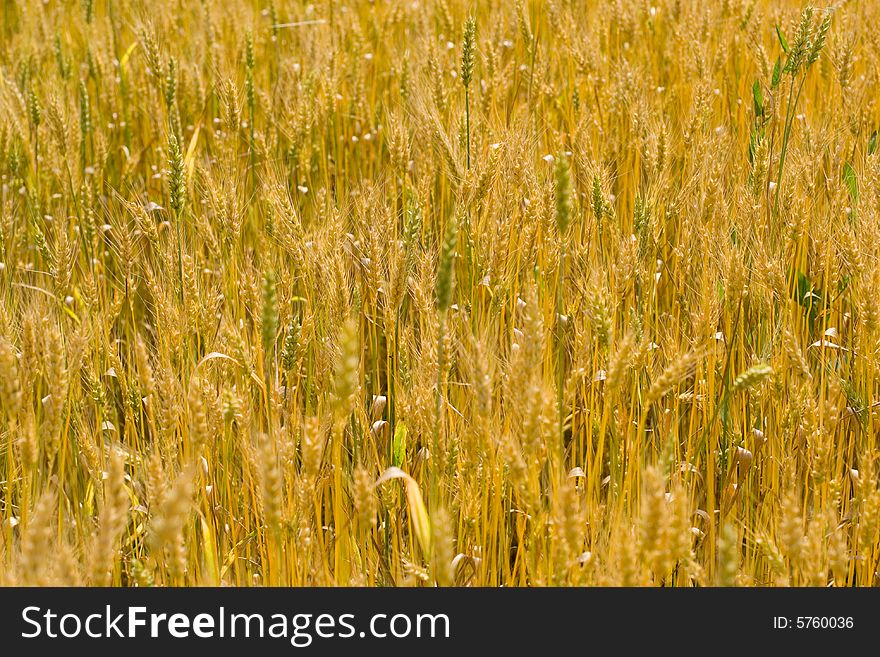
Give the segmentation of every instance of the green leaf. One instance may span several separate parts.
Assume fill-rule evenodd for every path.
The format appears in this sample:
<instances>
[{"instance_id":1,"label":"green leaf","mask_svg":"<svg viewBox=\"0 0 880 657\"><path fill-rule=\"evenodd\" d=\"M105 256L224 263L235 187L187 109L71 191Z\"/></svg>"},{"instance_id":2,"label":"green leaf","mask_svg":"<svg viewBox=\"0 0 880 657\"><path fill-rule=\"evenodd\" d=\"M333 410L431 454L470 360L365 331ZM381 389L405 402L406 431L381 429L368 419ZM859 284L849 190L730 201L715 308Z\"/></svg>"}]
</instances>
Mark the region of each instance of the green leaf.
<instances>
[{"instance_id":1,"label":"green leaf","mask_svg":"<svg viewBox=\"0 0 880 657\"><path fill-rule=\"evenodd\" d=\"M756 79L752 87L754 108L756 117L763 116L764 114L763 97L760 82Z\"/></svg>"},{"instance_id":2,"label":"green leaf","mask_svg":"<svg viewBox=\"0 0 880 657\"><path fill-rule=\"evenodd\" d=\"M730 414L728 398L726 395L719 404L719 418L725 433L726 434L730 424ZM722 473L726 468L727 467L722 467ZM726 456L721 458L726 461Z\"/></svg>"},{"instance_id":3,"label":"green leaf","mask_svg":"<svg viewBox=\"0 0 880 657\"><path fill-rule=\"evenodd\" d=\"M857 175L849 162L845 162L843 169L843 178L848 188L851 200L854 206L858 204L859 196L859 191Z\"/></svg>"},{"instance_id":4,"label":"green leaf","mask_svg":"<svg viewBox=\"0 0 880 657\"><path fill-rule=\"evenodd\" d=\"M796 302L807 310L811 333L815 328L815 323L820 312L824 310L823 295L821 290L815 288L807 275L800 271L797 271L797 285L793 293Z\"/></svg>"},{"instance_id":5,"label":"green leaf","mask_svg":"<svg viewBox=\"0 0 880 657\"><path fill-rule=\"evenodd\" d=\"M781 61L781 57L777 57L776 63L775 63L772 75L771 86L772 89L775 89L778 85L781 79L782 68Z\"/></svg>"},{"instance_id":6,"label":"green leaf","mask_svg":"<svg viewBox=\"0 0 880 657\"><path fill-rule=\"evenodd\" d=\"M789 52L789 46L778 24L775 27L777 36L779 40L781 46L786 54Z\"/></svg>"},{"instance_id":7,"label":"green leaf","mask_svg":"<svg viewBox=\"0 0 880 657\"><path fill-rule=\"evenodd\" d=\"M876 129L871 135L868 144L868 148L867 153L869 156L875 154L877 147L877 140L878 132Z\"/></svg>"},{"instance_id":8,"label":"green leaf","mask_svg":"<svg viewBox=\"0 0 880 657\"><path fill-rule=\"evenodd\" d=\"M402 466L405 460L406 452L406 444L407 428L405 422L399 421L396 426L392 442L392 466L397 467Z\"/></svg>"}]
</instances>

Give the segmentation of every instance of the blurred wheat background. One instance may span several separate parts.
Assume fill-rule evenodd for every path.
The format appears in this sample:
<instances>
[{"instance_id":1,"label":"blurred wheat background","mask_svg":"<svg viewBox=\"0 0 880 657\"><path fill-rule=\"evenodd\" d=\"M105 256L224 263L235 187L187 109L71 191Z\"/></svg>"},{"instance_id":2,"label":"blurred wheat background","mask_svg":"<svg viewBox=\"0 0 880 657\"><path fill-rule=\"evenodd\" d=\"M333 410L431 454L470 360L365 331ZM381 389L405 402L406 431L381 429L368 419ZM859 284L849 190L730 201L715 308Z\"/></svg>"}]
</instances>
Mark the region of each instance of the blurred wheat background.
<instances>
[{"instance_id":1,"label":"blurred wheat background","mask_svg":"<svg viewBox=\"0 0 880 657\"><path fill-rule=\"evenodd\" d=\"M0 583L32 585L663 585L877 585L880 545L878 441L880 290L879 6L864 0L811 8L794 1L609 0L141 1L0 1Z\"/></svg>"}]
</instances>

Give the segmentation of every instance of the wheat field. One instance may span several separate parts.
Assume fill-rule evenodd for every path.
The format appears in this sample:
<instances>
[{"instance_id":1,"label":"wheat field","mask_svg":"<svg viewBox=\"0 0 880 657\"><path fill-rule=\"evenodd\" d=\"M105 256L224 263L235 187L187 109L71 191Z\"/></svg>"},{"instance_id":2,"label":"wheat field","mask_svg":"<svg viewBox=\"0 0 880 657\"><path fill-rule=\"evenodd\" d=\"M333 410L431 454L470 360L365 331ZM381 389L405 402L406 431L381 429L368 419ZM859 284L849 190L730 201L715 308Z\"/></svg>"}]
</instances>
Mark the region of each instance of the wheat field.
<instances>
[{"instance_id":1,"label":"wheat field","mask_svg":"<svg viewBox=\"0 0 880 657\"><path fill-rule=\"evenodd\" d=\"M880 421L880 155L877 151L880 6L867 0L812 7L784 0L404 0L131 0L1 0L0 45L0 583L8 585L691 586L870 586L880 584Z\"/></svg>"}]
</instances>

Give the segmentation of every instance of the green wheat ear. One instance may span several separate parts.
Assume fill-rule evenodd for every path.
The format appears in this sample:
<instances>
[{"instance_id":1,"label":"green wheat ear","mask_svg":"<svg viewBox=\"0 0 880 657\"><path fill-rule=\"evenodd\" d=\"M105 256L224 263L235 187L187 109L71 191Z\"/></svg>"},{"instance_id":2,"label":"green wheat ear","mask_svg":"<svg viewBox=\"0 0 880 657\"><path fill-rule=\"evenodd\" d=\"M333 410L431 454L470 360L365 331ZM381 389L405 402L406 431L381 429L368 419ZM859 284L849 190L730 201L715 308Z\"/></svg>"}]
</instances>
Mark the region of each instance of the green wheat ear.
<instances>
[{"instance_id":1,"label":"green wheat ear","mask_svg":"<svg viewBox=\"0 0 880 657\"><path fill-rule=\"evenodd\" d=\"M463 40L461 68L461 75L462 83L465 88L465 105L466 159L467 168L470 169L471 161L470 116L470 95L469 88L472 78L475 60L476 40L476 19L471 15L466 22Z\"/></svg>"},{"instance_id":2,"label":"green wheat ear","mask_svg":"<svg viewBox=\"0 0 880 657\"><path fill-rule=\"evenodd\" d=\"M463 41L461 67L461 76L462 82L465 87L469 87L472 77L475 63L476 37L476 19L472 16L466 20Z\"/></svg>"},{"instance_id":3,"label":"green wheat ear","mask_svg":"<svg viewBox=\"0 0 880 657\"><path fill-rule=\"evenodd\" d=\"M186 196L186 185L183 154L180 143L176 134L172 131L169 135L169 156L168 160L170 169L169 178L169 190L170 206L178 216L182 212L185 206Z\"/></svg>"},{"instance_id":4,"label":"green wheat ear","mask_svg":"<svg viewBox=\"0 0 880 657\"><path fill-rule=\"evenodd\" d=\"M169 109L174 103L177 95L178 73L178 66L175 57L170 57L168 61L163 90L166 105Z\"/></svg>"},{"instance_id":5,"label":"green wheat ear","mask_svg":"<svg viewBox=\"0 0 880 657\"><path fill-rule=\"evenodd\" d=\"M176 131L172 130L169 135L169 202L175 216L175 229L177 238L179 291L180 299L184 299L183 245L182 214L185 207L186 191L186 186L183 155Z\"/></svg>"},{"instance_id":6,"label":"green wheat ear","mask_svg":"<svg viewBox=\"0 0 880 657\"><path fill-rule=\"evenodd\" d=\"M278 328L278 302L275 273L270 270L264 275L262 292L263 296L263 300L261 320L261 333L263 352L268 363L274 357L274 349L276 336Z\"/></svg>"},{"instance_id":7,"label":"green wheat ear","mask_svg":"<svg viewBox=\"0 0 880 657\"><path fill-rule=\"evenodd\" d=\"M29 119L33 127L36 128L42 123L42 108L39 100L32 87L28 89L27 106Z\"/></svg>"},{"instance_id":8,"label":"green wheat ear","mask_svg":"<svg viewBox=\"0 0 880 657\"><path fill-rule=\"evenodd\" d=\"M555 212L557 228L560 236L564 236L566 233L571 220L572 207L571 194L571 180L570 169L567 157L564 153L560 153L555 162Z\"/></svg>"},{"instance_id":9,"label":"green wheat ear","mask_svg":"<svg viewBox=\"0 0 880 657\"><path fill-rule=\"evenodd\" d=\"M441 251L436 284L436 297L438 309L443 312L449 308L451 302L453 286L453 277L454 253L456 248L458 227L454 213L448 220Z\"/></svg>"},{"instance_id":10,"label":"green wheat ear","mask_svg":"<svg viewBox=\"0 0 880 657\"><path fill-rule=\"evenodd\" d=\"M821 52L825 45L827 39L827 35L830 29L832 16L834 12L834 7L829 7L823 13L823 17L817 29L809 52L807 56L807 66L810 66L817 61Z\"/></svg>"},{"instance_id":11,"label":"green wheat ear","mask_svg":"<svg viewBox=\"0 0 880 657\"><path fill-rule=\"evenodd\" d=\"M81 134L84 140L92 131L92 126L90 104L88 90L85 81L81 80L79 84L80 127Z\"/></svg>"},{"instance_id":12,"label":"green wheat ear","mask_svg":"<svg viewBox=\"0 0 880 657\"><path fill-rule=\"evenodd\" d=\"M299 340L299 335L301 328L301 323L294 317L290 322L287 329L282 352L281 360L284 370L288 372L292 370L296 362L296 358Z\"/></svg>"}]
</instances>

